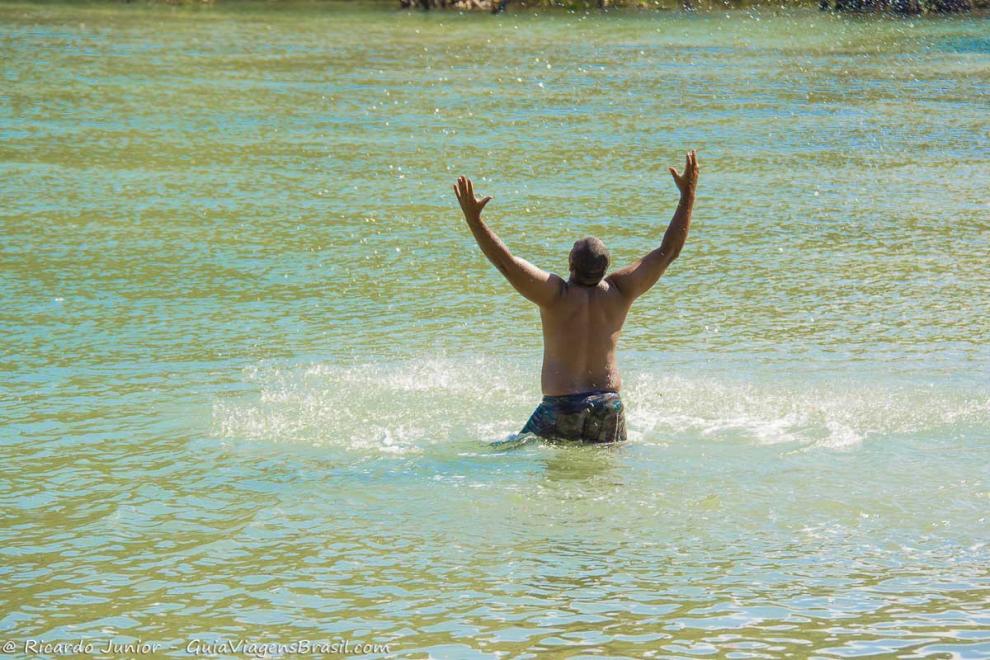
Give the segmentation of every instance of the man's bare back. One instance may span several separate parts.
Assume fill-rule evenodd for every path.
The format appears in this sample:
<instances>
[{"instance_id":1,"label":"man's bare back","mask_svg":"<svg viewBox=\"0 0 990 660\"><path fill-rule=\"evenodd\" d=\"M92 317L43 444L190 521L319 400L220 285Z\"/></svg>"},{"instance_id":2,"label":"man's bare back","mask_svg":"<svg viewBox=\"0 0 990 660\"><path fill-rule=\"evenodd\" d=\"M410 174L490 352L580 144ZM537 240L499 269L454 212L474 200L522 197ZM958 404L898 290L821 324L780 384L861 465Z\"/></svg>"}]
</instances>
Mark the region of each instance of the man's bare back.
<instances>
[{"instance_id":1,"label":"man's bare back","mask_svg":"<svg viewBox=\"0 0 990 660\"><path fill-rule=\"evenodd\" d=\"M616 362L616 350L617 342L631 302L610 282L604 280L594 287L583 286L572 282L562 282L562 295L551 305L540 309L544 340L544 350L541 382L543 395L555 396L599 390L620 391L621 379Z\"/></svg>"},{"instance_id":2,"label":"man's bare back","mask_svg":"<svg viewBox=\"0 0 990 660\"><path fill-rule=\"evenodd\" d=\"M611 441L625 438L623 410L618 395L622 381L616 363L616 347L625 319L634 300L651 288L682 249L688 233L698 174L696 153L687 153L684 174L668 168L681 194L680 202L658 248L631 264L605 276L610 258L603 242L590 236L576 242L570 253L570 275L567 280L538 268L524 259L511 254L502 241L481 219L481 211L492 198L476 199L471 179L460 177L454 189L470 229L485 255L519 293L539 306L544 334L544 351L541 381L544 401L524 429L542 436L592 441Z\"/></svg>"}]
</instances>

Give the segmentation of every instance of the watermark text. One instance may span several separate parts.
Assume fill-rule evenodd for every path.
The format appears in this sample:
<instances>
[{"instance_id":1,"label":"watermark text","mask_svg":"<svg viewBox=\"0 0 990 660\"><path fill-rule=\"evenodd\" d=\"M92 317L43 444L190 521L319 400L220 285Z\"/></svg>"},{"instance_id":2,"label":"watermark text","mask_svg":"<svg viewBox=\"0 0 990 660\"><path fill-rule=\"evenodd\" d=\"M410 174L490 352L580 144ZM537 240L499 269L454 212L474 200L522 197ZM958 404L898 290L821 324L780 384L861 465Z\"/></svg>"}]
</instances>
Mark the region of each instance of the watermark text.
<instances>
[{"instance_id":1,"label":"watermark text","mask_svg":"<svg viewBox=\"0 0 990 660\"><path fill-rule=\"evenodd\" d=\"M119 641L111 639L81 639L73 641L46 641L28 638L23 640L0 640L0 653L8 655L15 654L27 656L125 656L130 657L154 655L164 651L177 651L191 656L206 657L230 656L265 657L303 654L344 655L354 656L391 653L391 644L350 640L345 639L274 641L251 639L219 639L191 638L177 648L170 648L171 644L154 641Z\"/></svg>"}]
</instances>

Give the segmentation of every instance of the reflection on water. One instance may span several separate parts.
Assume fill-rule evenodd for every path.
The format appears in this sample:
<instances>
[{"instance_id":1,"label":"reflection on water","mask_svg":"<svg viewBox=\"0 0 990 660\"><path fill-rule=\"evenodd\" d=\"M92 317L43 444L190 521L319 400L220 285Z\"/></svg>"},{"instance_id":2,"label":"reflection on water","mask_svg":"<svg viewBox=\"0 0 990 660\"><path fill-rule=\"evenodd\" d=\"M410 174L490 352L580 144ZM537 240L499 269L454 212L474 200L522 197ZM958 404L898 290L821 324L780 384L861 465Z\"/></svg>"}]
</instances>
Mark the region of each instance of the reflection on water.
<instances>
[{"instance_id":1,"label":"reflection on water","mask_svg":"<svg viewBox=\"0 0 990 660\"><path fill-rule=\"evenodd\" d=\"M986 255L988 158L986 18L977 15L940 20L826 16L810 10L467 16L324 3L290 6L0 5L0 296L0 475L0 638L158 640L175 651L192 638L391 641L398 653L444 657L555 654L767 657L988 655L987 446L990 412ZM490 218L511 248L558 272L575 237L598 233L622 264L655 246L675 199L664 168L697 146L705 165L694 230L684 254L657 288L633 307L620 349L630 442L613 448L508 443L538 403L538 312L516 296L479 254L458 215L448 183L465 172L494 197Z\"/></svg>"},{"instance_id":2,"label":"reflection on water","mask_svg":"<svg viewBox=\"0 0 990 660\"><path fill-rule=\"evenodd\" d=\"M552 452L544 461L547 482L567 482L574 481L579 483L581 491L594 494L597 485L608 482L612 479L622 477L615 471L616 461L615 453L623 451L623 446L580 446L572 444L558 445L559 451Z\"/></svg>"}]
</instances>

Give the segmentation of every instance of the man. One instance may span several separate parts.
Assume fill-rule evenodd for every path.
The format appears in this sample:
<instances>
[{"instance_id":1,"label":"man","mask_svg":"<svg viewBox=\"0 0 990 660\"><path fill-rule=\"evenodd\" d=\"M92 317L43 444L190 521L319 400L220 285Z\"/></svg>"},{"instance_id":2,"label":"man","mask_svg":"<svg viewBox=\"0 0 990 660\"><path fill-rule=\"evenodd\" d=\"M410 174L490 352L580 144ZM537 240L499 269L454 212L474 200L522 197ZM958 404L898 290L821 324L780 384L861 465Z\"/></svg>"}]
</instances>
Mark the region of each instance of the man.
<instances>
[{"instance_id":1,"label":"man","mask_svg":"<svg viewBox=\"0 0 990 660\"><path fill-rule=\"evenodd\" d=\"M610 260L608 251L600 239L589 237L577 241L570 252L568 281L546 272L510 252L501 240L481 219L481 212L492 198L476 199L471 179L460 176L454 190L470 229L485 255L517 291L540 308L544 339L544 351L541 381L544 398L522 430L550 440L572 440L596 443L621 441L626 439L624 412L619 394L621 379L616 363L616 345L627 314L633 301L652 287L680 252L687 239L699 170L695 150L687 153L684 173L668 168L680 192L680 201L659 247L630 265L605 276Z\"/></svg>"}]
</instances>

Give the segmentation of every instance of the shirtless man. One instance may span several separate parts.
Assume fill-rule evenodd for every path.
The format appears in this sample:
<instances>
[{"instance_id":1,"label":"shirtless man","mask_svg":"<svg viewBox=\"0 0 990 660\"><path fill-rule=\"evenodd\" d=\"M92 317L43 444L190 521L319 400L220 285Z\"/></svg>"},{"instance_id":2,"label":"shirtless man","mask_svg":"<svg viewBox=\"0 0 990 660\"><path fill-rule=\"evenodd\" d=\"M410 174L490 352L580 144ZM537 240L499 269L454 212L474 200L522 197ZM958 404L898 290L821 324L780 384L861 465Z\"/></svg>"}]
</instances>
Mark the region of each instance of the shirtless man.
<instances>
[{"instance_id":1,"label":"shirtless man","mask_svg":"<svg viewBox=\"0 0 990 660\"><path fill-rule=\"evenodd\" d=\"M680 192L680 201L659 247L633 263L606 276L610 258L606 246L596 237L587 237L575 242L569 257L570 274L568 280L544 271L510 252L501 240L481 219L482 210L492 198L476 199L471 179L461 176L454 190L470 229L484 254L520 294L539 306L543 326L544 351L541 381L544 398L521 431L552 440L573 440L596 443L626 440L626 432L623 406L619 394L621 379L616 363L616 346L625 319L633 301L652 287L680 252L687 239L699 170L695 151L687 153L684 173L668 168Z\"/></svg>"}]
</instances>

